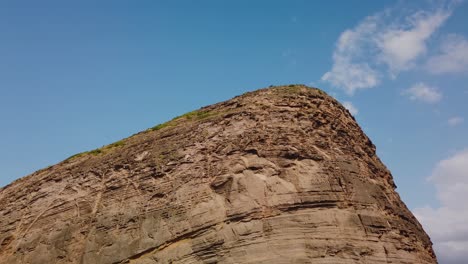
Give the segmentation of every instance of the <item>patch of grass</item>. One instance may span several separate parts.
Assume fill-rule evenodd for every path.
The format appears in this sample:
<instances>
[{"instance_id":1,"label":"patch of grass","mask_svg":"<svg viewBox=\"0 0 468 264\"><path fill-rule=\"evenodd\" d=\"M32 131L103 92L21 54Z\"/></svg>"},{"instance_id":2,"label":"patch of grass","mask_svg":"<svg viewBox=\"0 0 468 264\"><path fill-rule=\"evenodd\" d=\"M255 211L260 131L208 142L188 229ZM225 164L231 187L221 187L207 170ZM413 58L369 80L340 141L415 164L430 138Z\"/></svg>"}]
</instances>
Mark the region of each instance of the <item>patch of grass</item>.
<instances>
[{"instance_id":1,"label":"patch of grass","mask_svg":"<svg viewBox=\"0 0 468 264\"><path fill-rule=\"evenodd\" d=\"M95 155L95 156L100 154L103 153L103 150L100 148L96 149L86 152L89 154Z\"/></svg>"},{"instance_id":2,"label":"patch of grass","mask_svg":"<svg viewBox=\"0 0 468 264\"><path fill-rule=\"evenodd\" d=\"M71 156L64 161L68 161L73 159L86 155L91 155L96 156L105 153L107 149L108 150L119 147L124 146L125 144L124 140L121 140L105 146L103 146L103 147L88 151L79 153Z\"/></svg>"},{"instance_id":3,"label":"patch of grass","mask_svg":"<svg viewBox=\"0 0 468 264\"><path fill-rule=\"evenodd\" d=\"M189 112L180 116L176 117L169 121L161 124L159 124L153 127L148 129L148 131L155 131L160 130L167 127L174 126L175 122L174 121L183 119L190 120L202 120L220 114L214 111L198 110L194 110L196 111Z\"/></svg>"},{"instance_id":4,"label":"patch of grass","mask_svg":"<svg viewBox=\"0 0 468 264\"><path fill-rule=\"evenodd\" d=\"M197 110L195 111L194 111L187 113L175 118L175 119L179 119L184 118L190 120L201 120L217 115L217 113L213 111Z\"/></svg>"},{"instance_id":5,"label":"patch of grass","mask_svg":"<svg viewBox=\"0 0 468 264\"><path fill-rule=\"evenodd\" d=\"M104 147L107 148L113 148L120 147L125 145L125 142L122 140L115 142Z\"/></svg>"},{"instance_id":6,"label":"patch of grass","mask_svg":"<svg viewBox=\"0 0 468 264\"><path fill-rule=\"evenodd\" d=\"M292 94L300 92L304 87L303 85L299 85L291 84L291 85L275 87L274 89L275 89L274 91L279 94Z\"/></svg>"},{"instance_id":7,"label":"patch of grass","mask_svg":"<svg viewBox=\"0 0 468 264\"><path fill-rule=\"evenodd\" d=\"M170 125L170 123L169 125L170 121L168 122L164 122L166 123L159 124L147 130L152 131L156 131L161 129Z\"/></svg>"},{"instance_id":8,"label":"patch of grass","mask_svg":"<svg viewBox=\"0 0 468 264\"><path fill-rule=\"evenodd\" d=\"M300 94L306 91L315 90L318 94L323 95L327 95L325 92L317 88L311 87L301 84L289 84L291 85L282 86L278 86L273 88L277 95L278 94L283 95L296 94Z\"/></svg>"},{"instance_id":9,"label":"patch of grass","mask_svg":"<svg viewBox=\"0 0 468 264\"><path fill-rule=\"evenodd\" d=\"M82 153L78 153L71 156L64 160L66 161L76 158L77 158L87 153L85 152L80 152Z\"/></svg>"}]
</instances>

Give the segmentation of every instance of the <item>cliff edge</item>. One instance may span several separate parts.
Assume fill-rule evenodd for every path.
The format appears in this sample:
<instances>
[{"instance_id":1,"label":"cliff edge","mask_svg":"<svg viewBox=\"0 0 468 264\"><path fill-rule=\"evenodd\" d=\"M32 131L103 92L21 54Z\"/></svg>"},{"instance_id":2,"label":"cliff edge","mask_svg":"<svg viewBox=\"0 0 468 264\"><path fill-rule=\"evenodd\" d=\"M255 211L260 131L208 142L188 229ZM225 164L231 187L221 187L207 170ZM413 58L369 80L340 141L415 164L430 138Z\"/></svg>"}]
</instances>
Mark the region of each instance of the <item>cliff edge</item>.
<instances>
[{"instance_id":1,"label":"cliff edge","mask_svg":"<svg viewBox=\"0 0 468 264\"><path fill-rule=\"evenodd\" d=\"M350 114L341 104L320 90L300 85L289 85L258 90L187 114L105 147L76 155L60 163L18 180L0 190L0 264L22 263L26 264L53 263L138 263L142 264L165 263L437 263L430 239L397 194L391 174L376 155L375 147Z\"/></svg>"}]
</instances>

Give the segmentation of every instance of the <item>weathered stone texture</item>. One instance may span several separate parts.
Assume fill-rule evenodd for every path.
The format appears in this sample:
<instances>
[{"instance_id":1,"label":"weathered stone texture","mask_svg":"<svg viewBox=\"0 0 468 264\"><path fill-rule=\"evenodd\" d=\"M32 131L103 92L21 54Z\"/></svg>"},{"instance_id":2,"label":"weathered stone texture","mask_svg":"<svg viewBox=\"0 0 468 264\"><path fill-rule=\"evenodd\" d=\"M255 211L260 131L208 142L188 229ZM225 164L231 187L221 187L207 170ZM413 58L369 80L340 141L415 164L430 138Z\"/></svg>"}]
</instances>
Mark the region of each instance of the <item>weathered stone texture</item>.
<instances>
[{"instance_id":1,"label":"weathered stone texture","mask_svg":"<svg viewBox=\"0 0 468 264\"><path fill-rule=\"evenodd\" d=\"M137 263L142 264L165 263L436 263L430 239L396 193L391 174L376 156L374 145L362 131L348 111L335 100L319 90L300 86L288 86L258 90L186 115L154 129L137 134L103 150L78 156L23 178L0 190L0 264L21 263L29 264L50 263Z\"/></svg>"}]
</instances>

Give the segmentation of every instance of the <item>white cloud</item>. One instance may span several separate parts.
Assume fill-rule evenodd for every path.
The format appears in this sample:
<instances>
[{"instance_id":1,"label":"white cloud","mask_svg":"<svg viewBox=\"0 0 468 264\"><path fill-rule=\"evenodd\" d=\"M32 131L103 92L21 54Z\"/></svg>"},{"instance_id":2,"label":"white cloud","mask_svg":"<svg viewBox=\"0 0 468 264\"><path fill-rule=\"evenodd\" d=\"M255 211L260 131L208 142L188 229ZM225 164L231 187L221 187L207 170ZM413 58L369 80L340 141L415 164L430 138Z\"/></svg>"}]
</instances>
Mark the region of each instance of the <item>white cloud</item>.
<instances>
[{"instance_id":1,"label":"white cloud","mask_svg":"<svg viewBox=\"0 0 468 264\"><path fill-rule=\"evenodd\" d=\"M354 116L356 116L358 114L358 110L351 102L347 101L345 101L344 103L343 101L343 106Z\"/></svg>"},{"instance_id":2,"label":"white cloud","mask_svg":"<svg viewBox=\"0 0 468 264\"><path fill-rule=\"evenodd\" d=\"M411 100L420 101L428 103L435 103L441 100L442 98L442 94L436 88L432 87L429 86L423 83L418 83L401 93L404 95L408 95Z\"/></svg>"},{"instance_id":3,"label":"white cloud","mask_svg":"<svg viewBox=\"0 0 468 264\"><path fill-rule=\"evenodd\" d=\"M353 94L356 90L370 88L379 85L379 78L378 73L374 70L366 63L358 59L363 54L365 54L364 45L371 34L377 30L377 16L372 16L367 18L354 29L344 31L340 36L336 44L336 48L333 54L333 60L334 62L331 70L323 75L321 79L324 81L330 82L333 86L342 88L349 94Z\"/></svg>"},{"instance_id":4,"label":"white cloud","mask_svg":"<svg viewBox=\"0 0 468 264\"><path fill-rule=\"evenodd\" d=\"M392 74L396 74L401 71L411 69L414 65L414 61L420 56L427 52L426 42L429 38L443 23L450 15L449 12L442 10L438 10L432 13L422 11L418 12L413 15L406 18L406 22L401 24L391 25L380 34L376 35L376 43L379 49L379 59L389 67Z\"/></svg>"},{"instance_id":5,"label":"white cloud","mask_svg":"<svg viewBox=\"0 0 468 264\"><path fill-rule=\"evenodd\" d=\"M448 124L451 126L456 126L464 122L464 119L462 117L456 116L454 117L452 117L448 119Z\"/></svg>"},{"instance_id":6,"label":"white cloud","mask_svg":"<svg viewBox=\"0 0 468 264\"><path fill-rule=\"evenodd\" d=\"M351 95L357 90L360 89L372 88L378 85L380 81L377 72L373 70L366 64L354 64L348 61L343 61L333 66L332 71L328 72L323 75L322 80L330 82L334 86L343 88L345 92Z\"/></svg>"},{"instance_id":7,"label":"white cloud","mask_svg":"<svg viewBox=\"0 0 468 264\"><path fill-rule=\"evenodd\" d=\"M438 162L428 180L435 185L438 199L441 205L437 208L428 207L418 208L412 211L422 224L434 243L434 247L440 263L466 263L468 256L468 217L468 148L444 160Z\"/></svg>"},{"instance_id":8,"label":"white cloud","mask_svg":"<svg viewBox=\"0 0 468 264\"><path fill-rule=\"evenodd\" d=\"M427 62L426 67L430 72L435 74L452 73L468 73L468 40L463 37L459 35L452 34L447 37L442 43L439 54L430 58Z\"/></svg>"},{"instance_id":9,"label":"white cloud","mask_svg":"<svg viewBox=\"0 0 468 264\"><path fill-rule=\"evenodd\" d=\"M386 10L366 18L355 27L342 32L336 44L333 54L333 67L322 76L321 80L328 82L333 86L340 88L351 96L356 90L371 88L380 84L383 76L387 73L393 78L400 72L411 69L419 58L426 53L428 40L452 13L445 8L440 8L430 11L418 11L404 17L399 16L402 10Z\"/></svg>"}]
</instances>

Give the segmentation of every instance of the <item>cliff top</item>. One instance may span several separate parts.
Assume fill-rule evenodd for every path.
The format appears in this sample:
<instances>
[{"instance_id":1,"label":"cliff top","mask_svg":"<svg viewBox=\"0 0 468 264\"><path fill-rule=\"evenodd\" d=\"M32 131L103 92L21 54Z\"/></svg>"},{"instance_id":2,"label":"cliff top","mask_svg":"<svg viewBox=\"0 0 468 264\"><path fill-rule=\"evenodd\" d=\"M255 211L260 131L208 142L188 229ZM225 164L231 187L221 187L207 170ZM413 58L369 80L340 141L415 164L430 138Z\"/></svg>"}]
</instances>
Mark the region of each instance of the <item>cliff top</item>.
<instances>
[{"instance_id":1,"label":"cliff top","mask_svg":"<svg viewBox=\"0 0 468 264\"><path fill-rule=\"evenodd\" d=\"M265 109L273 105L267 101L276 101L277 103L285 100L289 102L294 101L321 99L329 102L340 107L345 111L348 111L332 97L322 90L302 84L288 84L290 85L271 86L242 94L226 101L207 106L201 108L176 117L169 121L159 124L126 138L96 149L75 154L57 164L38 170L30 175L33 175L56 166L61 165L74 164L83 160L97 158L116 151L129 144L142 141L146 138L154 136L182 125L187 125L231 116L242 109L249 109L251 110L260 108ZM22 180L29 175L14 181L10 184L0 188L0 191L7 188L16 182ZM235 105L234 109L229 106Z\"/></svg>"}]
</instances>

